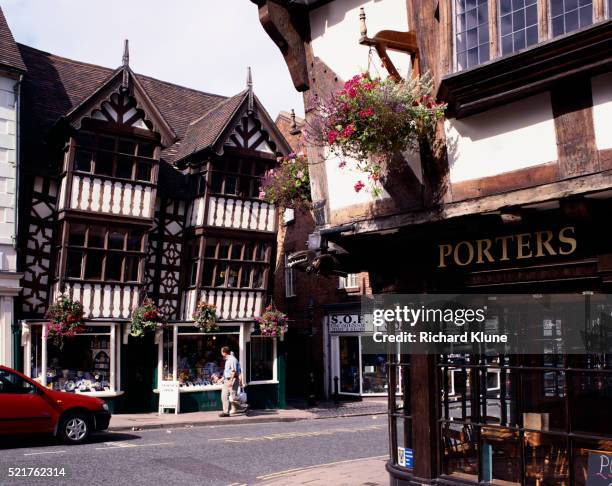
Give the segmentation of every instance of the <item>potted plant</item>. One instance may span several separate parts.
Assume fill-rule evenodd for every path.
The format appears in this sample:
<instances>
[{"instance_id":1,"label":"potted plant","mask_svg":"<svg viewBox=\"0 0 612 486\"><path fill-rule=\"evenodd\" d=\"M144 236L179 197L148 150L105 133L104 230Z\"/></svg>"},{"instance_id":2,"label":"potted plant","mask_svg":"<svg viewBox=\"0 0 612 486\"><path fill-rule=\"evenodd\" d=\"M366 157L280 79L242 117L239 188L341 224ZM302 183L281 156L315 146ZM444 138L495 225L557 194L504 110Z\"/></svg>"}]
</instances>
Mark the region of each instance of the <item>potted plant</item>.
<instances>
[{"instance_id":1,"label":"potted plant","mask_svg":"<svg viewBox=\"0 0 612 486\"><path fill-rule=\"evenodd\" d=\"M443 115L447 105L436 102L431 96L433 84L429 75L399 82L389 78L373 78L367 73L355 76L344 84L343 89L332 94L328 100L318 103L315 107L315 115L308 129L308 136L329 148L332 154L340 158L339 167L352 167L363 175L355 180L354 189L357 193L366 188L376 197L382 192L381 183L401 164L407 164L401 154L419 150L420 143L430 135L437 122Z\"/></svg>"},{"instance_id":2,"label":"potted plant","mask_svg":"<svg viewBox=\"0 0 612 486\"><path fill-rule=\"evenodd\" d=\"M204 301L200 301L197 306L195 311L192 316L196 327L202 332L212 332L218 330L219 328L217 324L218 318L216 311L216 306L213 304L209 304Z\"/></svg>"},{"instance_id":3,"label":"potted plant","mask_svg":"<svg viewBox=\"0 0 612 486\"><path fill-rule=\"evenodd\" d=\"M266 172L260 187L259 198L277 206L281 208L309 208L311 201L310 182L308 160L306 156L302 154L291 153L287 156L279 159L277 167Z\"/></svg>"},{"instance_id":4,"label":"potted plant","mask_svg":"<svg viewBox=\"0 0 612 486\"><path fill-rule=\"evenodd\" d=\"M81 303L61 294L54 303L48 309L46 316L49 320L47 327L46 338L51 338L54 344L60 348L63 348L64 338L75 336L78 332L83 332L85 328L83 307Z\"/></svg>"},{"instance_id":5,"label":"potted plant","mask_svg":"<svg viewBox=\"0 0 612 486\"><path fill-rule=\"evenodd\" d=\"M283 337L288 328L288 319L287 315L274 308L272 305L268 305L265 310L262 316L255 318L259 326L259 332L261 336L278 337Z\"/></svg>"},{"instance_id":6,"label":"potted plant","mask_svg":"<svg viewBox=\"0 0 612 486\"><path fill-rule=\"evenodd\" d=\"M130 335L134 337L143 337L147 332L151 332L164 326L165 320L152 299L147 298L143 301L142 305L133 310L130 328Z\"/></svg>"}]
</instances>

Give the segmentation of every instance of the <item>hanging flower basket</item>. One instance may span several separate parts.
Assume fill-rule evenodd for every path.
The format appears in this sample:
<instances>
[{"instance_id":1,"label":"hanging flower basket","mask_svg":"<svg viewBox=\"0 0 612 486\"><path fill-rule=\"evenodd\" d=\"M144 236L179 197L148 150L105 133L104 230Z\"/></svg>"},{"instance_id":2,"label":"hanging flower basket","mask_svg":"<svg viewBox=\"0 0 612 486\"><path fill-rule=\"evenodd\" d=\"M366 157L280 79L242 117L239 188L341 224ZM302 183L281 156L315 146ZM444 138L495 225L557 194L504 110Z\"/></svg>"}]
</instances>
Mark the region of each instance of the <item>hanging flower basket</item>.
<instances>
[{"instance_id":1,"label":"hanging flower basket","mask_svg":"<svg viewBox=\"0 0 612 486\"><path fill-rule=\"evenodd\" d=\"M216 306L212 304L209 304L204 301L200 301L198 304L196 309L192 316L196 327L202 332L213 332L218 330L219 326L217 325L218 317L216 313Z\"/></svg>"},{"instance_id":2,"label":"hanging flower basket","mask_svg":"<svg viewBox=\"0 0 612 486\"><path fill-rule=\"evenodd\" d=\"M145 299L142 304L142 305L133 310L130 328L130 335L134 337L142 337L149 332L153 332L157 329L163 327L165 323L163 316L159 311L152 299Z\"/></svg>"},{"instance_id":3,"label":"hanging flower basket","mask_svg":"<svg viewBox=\"0 0 612 486\"><path fill-rule=\"evenodd\" d=\"M410 151L418 151L420 141L430 136L437 122L443 115L447 105L438 103L431 97L433 85L429 75L418 78L397 82L390 78L373 78L366 73L355 76L346 82L343 89L335 93L325 102L320 102L315 108L315 114L306 134L313 141L327 146L332 154L340 158L339 166L352 168L364 174L355 181L354 189L357 193L367 187L375 197L381 194L380 180L398 159L397 155Z\"/></svg>"},{"instance_id":4,"label":"hanging flower basket","mask_svg":"<svg viewBox=\"0 0 612 486\"><path fill-rule=\"evenodd\" d=\"M278 337L282 338L287 331L288 327L288 319L287 315L272 307L272 305L268 305L265 310L262 316L255 318L259 326L259 331L261 336Z\"/></svg>"},{"instance_id":5,"label":"hanging flower basket","mask_svg":"<svg viewBox=\"0 0 612 486\"><path fill-rule=\"evenodd\" d=\"M72 337L85 330L83 306L80 302L74 301L68 297L60 295L55 302L48 309L46 316L49 320L47 327L46 339L52 339L53 343L61 349L63 346L65 338Z\"/></svg>"},{"instance_id":6,"label":"hanging flower basket","mask_svg":"<svg viewBox=\"0 0 612 486\"><path fill-rule=\"evenodd\" d=\"M271 204L276 205L281 208L309 208L311 201L310 182L308 162L307 157L302 154L297 154L293 153L280 159L277 167L268 171L262 181L259 194L259 198Z\"/></svg>"}]
</instances>

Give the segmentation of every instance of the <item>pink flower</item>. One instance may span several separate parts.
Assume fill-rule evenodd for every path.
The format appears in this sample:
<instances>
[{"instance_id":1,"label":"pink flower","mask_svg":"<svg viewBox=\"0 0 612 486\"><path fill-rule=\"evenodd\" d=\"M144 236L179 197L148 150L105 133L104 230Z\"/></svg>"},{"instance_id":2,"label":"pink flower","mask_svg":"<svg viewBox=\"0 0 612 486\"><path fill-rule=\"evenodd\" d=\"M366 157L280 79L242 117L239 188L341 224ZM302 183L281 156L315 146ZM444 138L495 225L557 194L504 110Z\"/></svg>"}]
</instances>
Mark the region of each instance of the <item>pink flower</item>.
<instances>
[{"instance_id":1,"label":"pink flower","mask_svg":"<svg viewBox=\"0 0 612 486\"><path fill-rule=\"evenodd\" d=\"M329 144L333 144L336 140L338 136L338 132L337 132L334 130L330 130L328 133L328 140Z\"/></svg>"},{"instance_id":2,"label":"pink flower","mask_svg":"<svg viewBox=\"0 0 612 486\"><path fill-rule=\"evenodd\" d=\"M297 172L296 176L298 179L302 179L304 176L304 172L300 170L300 171Z\"/></svg>"},{"instance_id":3,"label":"pink flower","mask_svg":"<svg viewBox=\"0 0 612 486\"><path fill-rule=\"evenodd\" d=\"M350 124L345 127L342 134L343 136L343 137L347 138L351 136L355 131L355 128L353 124Z\"/></svg>"},{"instance_id":4,"label":"pink flower","mask_svg":"<svg viewBox=\"0 0 612 486\"><path fill-rule=\"evenodd\" d=\"M265 191L260 190L259 193L258 198L263 200L264 198L265 200L266 195Z\"/></svg>"},{"instance_id":5,"label":"pink flower","mask_svg":"<svg viewBox=\"0 0 612 486\"><path fill-rule=\"evenodd\" d=\"M357 95L356 89L352 88L348 90L348 94L350 98L355 98Z\"/></svg>"},{"instance_id":6,"label":"pink flower","mask_svg":"<svg viewBox=\"0 0 612 486\"><path fill-rule=\"evenodd\" d=\"M360 179L354 186L354 188L356 192L360 192L365 186L365 185Z\"/></svg>"},{"instance_id":7,"label":"pink flower","mask_svg":"<svg viewBox=\"0 0 612 486\"><path fill-rule=\"evenodd\" d=\"M338 167L342 169L342 168L346 167L346 161L341 161L340 163L339 161Z\"/></svg>"},{"instance_id":8,"label":"pink flower","mask_svg":"<svg viewBox=\"0 0 612 486\"><path fill-rule=\"evenodd\" d=\"M360 111L359 115L361 118L365 118L373 115L374 113L373 107L372 109L371 107Z\"/></svg>"}]
</instances>

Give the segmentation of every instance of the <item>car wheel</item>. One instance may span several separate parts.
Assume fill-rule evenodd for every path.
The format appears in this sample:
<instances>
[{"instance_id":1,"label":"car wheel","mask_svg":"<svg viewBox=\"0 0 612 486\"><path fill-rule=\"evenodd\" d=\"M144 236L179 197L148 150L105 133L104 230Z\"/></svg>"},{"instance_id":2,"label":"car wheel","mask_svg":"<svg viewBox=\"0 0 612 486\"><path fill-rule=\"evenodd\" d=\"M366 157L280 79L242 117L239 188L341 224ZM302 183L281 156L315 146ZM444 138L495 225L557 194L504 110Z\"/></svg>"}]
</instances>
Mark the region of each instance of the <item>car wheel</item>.
<instances>
[{"instance_id":1,"label":"car wheel","mask_svg":"<svg viewBox=\"0 0 612 486\"><path fill-rule=\"evenodd\" d=\"M91 422L89 417L84 413L72 413L62 418L58 432L61 439L68 444L78 444L83 442L89 437L91 428Z\"/></svg>"}]
</instances>

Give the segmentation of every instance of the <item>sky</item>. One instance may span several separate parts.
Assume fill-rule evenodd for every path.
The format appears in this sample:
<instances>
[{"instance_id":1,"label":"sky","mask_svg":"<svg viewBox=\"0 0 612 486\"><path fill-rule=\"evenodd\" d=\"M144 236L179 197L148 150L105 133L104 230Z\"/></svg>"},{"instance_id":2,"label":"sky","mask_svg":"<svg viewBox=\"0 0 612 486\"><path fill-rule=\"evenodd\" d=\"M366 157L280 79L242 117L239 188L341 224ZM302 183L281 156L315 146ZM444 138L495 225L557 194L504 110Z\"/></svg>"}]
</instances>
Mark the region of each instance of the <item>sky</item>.
<instances>
[{"instance_id":1,"label":"sky","mask_svg":"<svg viewBox=\"0 0 612 486\"><path fill-rule=\"evenodd\" d=\"M249 0L0 0L0 4L16 41L54 54L115 69L121 64L124 39L129 39L130 67L136 72L187 87L222 95L233 95L245 89L247 66L252 67L255 92L273 118L282 110L289 111L293 107L298 115L304 115L302 95L295 90L282 55L259 23L257 6Z\"/></svg>"}]
</instances>

